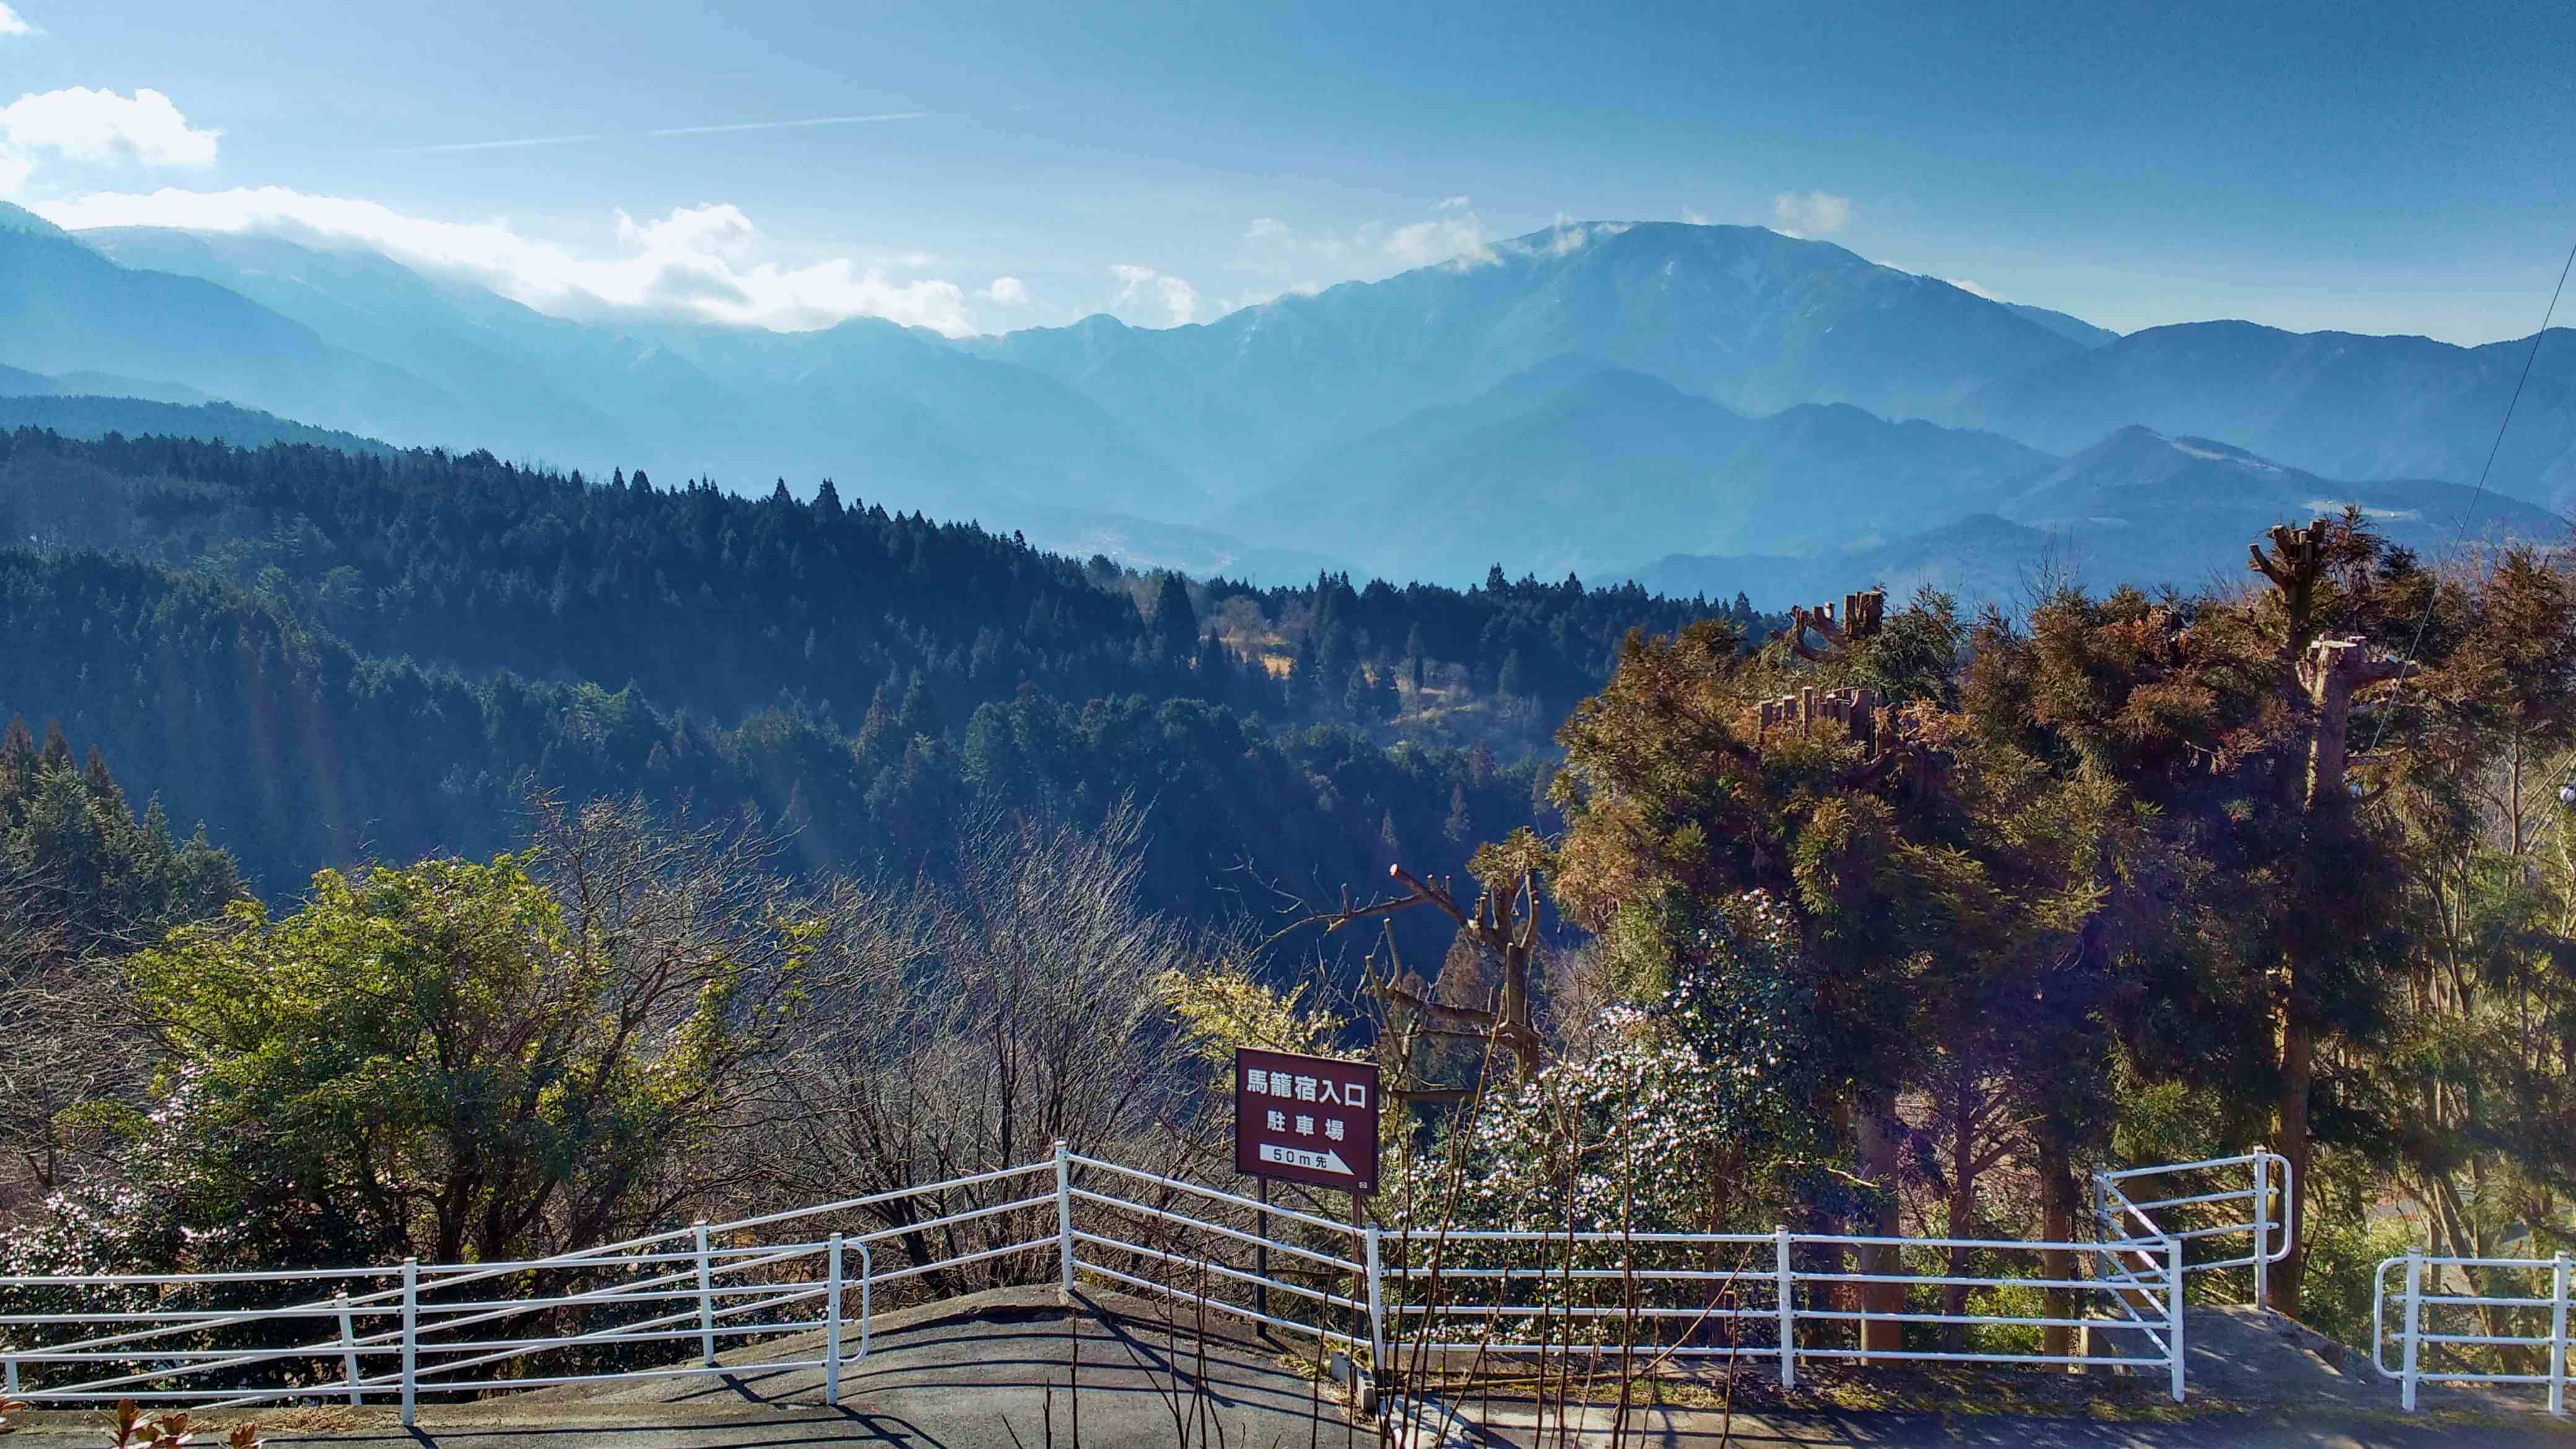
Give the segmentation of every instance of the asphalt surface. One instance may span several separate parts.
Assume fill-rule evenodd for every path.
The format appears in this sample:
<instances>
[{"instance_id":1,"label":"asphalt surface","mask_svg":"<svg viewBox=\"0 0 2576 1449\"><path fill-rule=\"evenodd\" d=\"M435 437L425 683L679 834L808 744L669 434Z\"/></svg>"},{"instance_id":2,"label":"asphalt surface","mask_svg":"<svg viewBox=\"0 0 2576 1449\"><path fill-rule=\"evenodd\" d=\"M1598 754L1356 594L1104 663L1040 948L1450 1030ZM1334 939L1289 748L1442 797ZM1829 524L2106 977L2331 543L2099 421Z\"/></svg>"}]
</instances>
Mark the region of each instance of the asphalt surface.
<instances>
[{"instance_id":1,"label":"asphalt surface","mask_svg":"<svg viewBox=\"0 0 2576 1449\"><path fill-rule=\"evenodd\" d=\"M1466 1403L1414 1417L1417 1433L1353 1419L1337 1387L1252 1334L1214 1325L1204 1338L1151 1302L1111 1297L1088 1299L1077 1314L1058 1309L1051 1290L1008 1290L881 1318L868 1357L844 1373L840 1405L823 1405L819 1371L740 1371L722 1376L546 1390L468 1404L425 1403L417 1430L403 1430L386 1409L295 1409L261 1415L271 1442L418 1449L782 1449L810 1445L873 1445L907 1449L1348 1449L1409 1441L1410 1449L1553 1449L1614 1444L1608 1408L1578 1409L1569 1427L1523 1403ZM2533 1419L2412 1419L2336 1406L2322 1411L2201 1412L2169 1422L2116 1422L2073 1416L1826 1412L1726 1414L1704 1409L1633 1409L1615 1442L1622 1449L1905 1449L1946 1444L1996 1449L2527 1449L2576 1449L2576 1426ZM6 1449L98 1448L97 1414L51 1413ZM1079 1362L1078 1428L1072 1369Z\"/></svg>"}]
</instances>

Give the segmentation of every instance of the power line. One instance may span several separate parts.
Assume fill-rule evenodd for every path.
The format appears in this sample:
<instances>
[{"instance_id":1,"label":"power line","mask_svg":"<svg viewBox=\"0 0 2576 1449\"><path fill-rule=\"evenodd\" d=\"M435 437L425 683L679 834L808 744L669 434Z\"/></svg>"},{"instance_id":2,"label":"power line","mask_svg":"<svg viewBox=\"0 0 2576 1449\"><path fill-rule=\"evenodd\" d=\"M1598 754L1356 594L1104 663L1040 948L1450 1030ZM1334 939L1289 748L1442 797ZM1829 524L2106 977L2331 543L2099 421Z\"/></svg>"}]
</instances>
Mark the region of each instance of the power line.
<instances>
[{"instance_id":1,"label":"power line","mask_svg":"<svg viewBox=\"0 0 2576 1449\"><path fill-rule=\"evenodd\" d=\"M2519 399L2524 390L2572 268L2576 268L2576 243L2572 243L2540 325L2533 337L2524 364L2470 499L2465 503L2454 541L2455 548L2463 539L2486 486ZM2412 665L2434 611L2439 593L2438 581L2431 590L2397 674L2401 684ZM2380 712L2368 752L2376 750L2387 726L2388 712Z\"/></svg>"}]
</instances>

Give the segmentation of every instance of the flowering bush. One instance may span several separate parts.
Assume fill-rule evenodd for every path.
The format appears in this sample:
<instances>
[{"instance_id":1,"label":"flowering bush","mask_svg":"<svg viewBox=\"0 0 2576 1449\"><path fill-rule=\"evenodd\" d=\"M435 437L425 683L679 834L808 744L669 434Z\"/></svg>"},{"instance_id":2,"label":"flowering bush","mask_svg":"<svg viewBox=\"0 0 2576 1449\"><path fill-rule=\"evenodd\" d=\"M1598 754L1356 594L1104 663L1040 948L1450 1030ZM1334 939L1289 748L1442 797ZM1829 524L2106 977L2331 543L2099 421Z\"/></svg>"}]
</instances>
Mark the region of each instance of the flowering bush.
<instances>
[{"instance_id":1,"label":"flowering bush","mask_svg":"<svg viewBox=\"0 0 2576 1449\"><path fill-rule=\"evenodd\" d=\"M1685 931L1669 965L1670 983L1649 1003L1604 1007L1574 1054L1492 1092L1460 1120L1448 1142L1411 1160L1400 1200L1412 1204L1412 1232L1434 1232L1442 1226L1565 1231L1717 1231L1770 1226L1814 1154L1811 1105L1817 1092L1804 1051L1812 1007L1794 969L1796 944L1786 906L1758 891L1729 899L1712 919Z\"/></svg>"}]
</instances>

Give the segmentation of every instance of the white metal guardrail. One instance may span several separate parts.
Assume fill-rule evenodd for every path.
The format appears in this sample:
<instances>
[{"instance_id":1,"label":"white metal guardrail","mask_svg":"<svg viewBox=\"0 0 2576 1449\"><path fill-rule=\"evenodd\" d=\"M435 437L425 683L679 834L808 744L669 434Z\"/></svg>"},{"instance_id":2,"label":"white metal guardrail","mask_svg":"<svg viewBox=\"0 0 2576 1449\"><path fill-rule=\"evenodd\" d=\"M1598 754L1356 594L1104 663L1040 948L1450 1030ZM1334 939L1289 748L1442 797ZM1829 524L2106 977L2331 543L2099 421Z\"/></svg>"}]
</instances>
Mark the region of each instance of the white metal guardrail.
<instances>
[{"instance_id":1,"label":"white metal guardrail","mask_svg":"<svg viewBox=\"0 0 2576 1449\"><path fill-rule=\"evenodd\" d=\"M1166 1297L1191 1308L1305 1335L1322 1344L1384 1358L1377 1226L1356 1226L1089 1156L1066 1152L1057 1159L1061 1187L1059 1272L1062 1290L1073 1293L1082 1274Z\"/></svg>"},{"instance_id":2,"label":"white metal guardrail","mask_svg":"<svg viewBox=\"0 0 2576 1449\"><path fill-rule=\"evenodd\" d=\"M2570 1372L2571 1258L2563 1253L2549 1259L2434 1257L2419 1251L2381 1261L2374 1276L2373 1363L2378 1373L2399 1383L2403 1408L2416 1409L2419 1385L2436 1383L2546 1386L2548 1413L2566 1415ZM2392 1295L2400 1314L2396 1325L2388 1323ZM2400 1357L2393 1367L2387 1360L2392 1347Z\"/></svg>"},{"instance_id":3,"label":"white metal guardrail","mask_svg":"<svg viewBox=\"0 0 2576 1449\"><path fill-rule=\"evenodd\" d=\"M2269 1307L2269 1268L2289 1254L2295 1227L2287 1207L2295 1200L2291 1164L2277 1153L2259 1151L2230 1157L2096 1172L2093 1176L2093 1210L2097 1234L2107 1243L2136 1238L2170 1237L2186 1244L2207 1243L2223 1253L2242 1237L2244 1251L2219 1257L2205 1250L2195 1259L2187 1249L2185 1273L2200 1274L2251 1268L2253 1303ZM2142 1186L2158 1179L2168 1180L2160 1188Z\"/></svg>"},{"instance_id":4,"label":"white metal guardrail","mask_svg":"<svg viewBox=\"0 0 2576 1449\"><path fill-rule=\"evenodd\" d=\"M2104 1245L2013 1240L1875 1237L1795 1233L1783 1227L1769 1234L1464 1231L1406 1234L1392 1242L1397 1261L1384 1271L1399 1287L1389 1315L1411 1332L1396 1356L1521 1356L1562 1352L1636 1364L1682 1359L1775 1361L1781 1385L1794 1388L1801 1360L1920 1361L1991 1364L2064 1364L2065 1358L2036 1351L2035 1331L2049 1329L2134 1331L2138 1352L2088 1358L2089 1365L2153 1370L2167 1376L2174 1400L2184 1398L2181 1244L2165 1238L2122 1243L2156 1266L2133 1272L2114 1254L2103 1277L2050 1276L2049 1257L2081 1264ZM1885 1285L1904 1289L1906 1306L1889 1311L1859 1306L1860 1294ZM1865 1326L1871 1322L1902 1324L1901 1347L1868 1346ZM2038 1305L1974 1302L1979 1295L2044 1296ZM1986 1266L1983 1272L1947 1272L1954 1253ZM1869 1258L1890 1253L1898 1271L1869 1271ZM2049 1313L2044 1294L2072 1299L2067 1311Z\"/></svg>"},{"instance_id":5,"label":"white metal guardrail","mask_svg":"<svg viewBox=\"0 0 2576 1449\"><path fill-rule=\"evenodd\" d=\"M1058 1201L1054 1190L1008 1200L1002 1185L1046 1173L1043 1163L717 1225L704 1223L560 1256L517 1262L180 1275L0 1277L0 1389L34 1404L82 1404L141 1397L223 1408L289 1400L396 1401L410 1426L419 1397L616 1380L821 1369L826 1397L837 1401L841 1371L866 1353L877 1292L888 1285L987 1260L1057 1248L1053 1232L1011 1242L1013 1220L1036 1221ZM859 1216L890 1225L802 1238L780 1229ZM914 1261L878 1271L879 1250L891 1244ZM820 1333L819 1348L763 1352ZM719 1344L741 1349L719 1364ZM690 1362L667 1361L694 1345Z\"/></svg>"},{"instance_id":6,"label":"white metal guardrail","mask_svg":"<svg viewBox=\"0 0 2576 1449\"><path fill-rule=\"evenodd\" d=\"M2088 1362L2162 1372L2183 1398L2185 1272L2185 1236L2161 1232L2143 1209L2218 1201L2227 1193L2132 1204L2109 1175L2100 1181L2120 1222L2092 1243L1854 1237L1816 1234L1573 1234L1352 1225L1065 1149L1046 1161L722 1224L693 1226L539 1260L308 1271L0 1278L0 1388L40 1406L149 1398L220 1407L291 1401L397 1402L408 1426L420 1397L643 1378L820 1370L825 1398L838 1401L842 1371L869 1352L873 1319L889 1288L918 1280L938 1297L965 1267L1074 1290L1083 1277L1157 1295L1179 1307L1285 1330L1385 1370L1409 1355L1579 1353L1775 1362L1786 1385L1804 1360L2048 1363L2034 1336L2055 1328L2134 1334L2135 1351ZM1902 1324L1897 1347L1871 1341L1862 1324ZM1890 1286L1904 1290L1902 1309L1863 1304ZM2260 1261L2266 1198L2256 1189L2253 1231Z\"/></svg>"}]
</instances>

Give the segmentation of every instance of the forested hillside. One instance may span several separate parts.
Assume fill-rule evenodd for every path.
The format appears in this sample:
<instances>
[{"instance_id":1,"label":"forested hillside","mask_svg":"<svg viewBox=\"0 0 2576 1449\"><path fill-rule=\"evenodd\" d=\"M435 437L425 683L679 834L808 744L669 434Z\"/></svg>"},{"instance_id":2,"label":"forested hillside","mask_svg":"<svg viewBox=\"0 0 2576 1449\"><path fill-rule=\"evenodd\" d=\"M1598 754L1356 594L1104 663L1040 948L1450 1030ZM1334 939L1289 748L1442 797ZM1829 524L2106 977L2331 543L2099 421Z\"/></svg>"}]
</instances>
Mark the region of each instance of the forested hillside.
<instances>
[{"instance_id":1,"label":"forested hillside","mask_svg":"<svg viewBox=\"0 0 2576 1449\"><path fill-rule=\"evenodd\" d=\"M902 871L940 862L962 819L982 809L1097 819L1121 797L1144 806L1150 898L1205 921L1380 872L1395 849L1455 870L1474 839L1531 820L1547 723L1601 682L1627 630L1668 631L1710 610L1622 589L1500 580L1468 592L1327 579L1294 591L1139 575L1046 555L1012 538L889 512L823 485L811 504L618 474L603 482L428 451L386 456L286 445L254 451L163 437L82 441L26 429L0 437L0 522L46 549L0 554L0 709L63 723L181 821L205 820L263 892L286 893L325 863L493 848L510 837L527 787L695 799L701 809L754 808L792 828L792 848L807 865Z\"/></svg>"}]
</instances>

